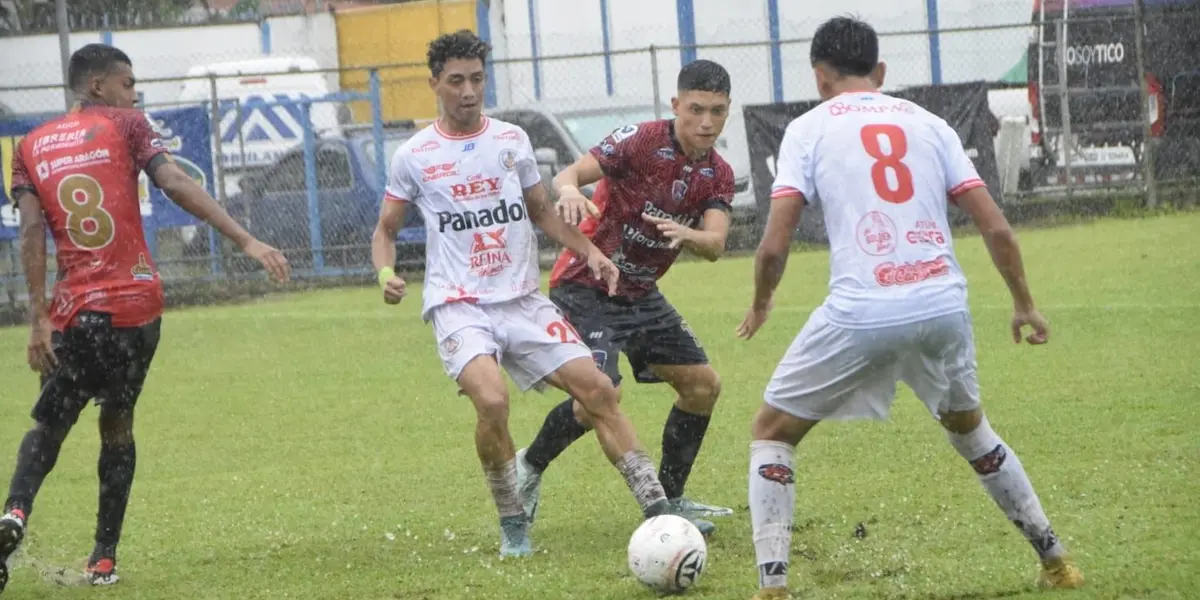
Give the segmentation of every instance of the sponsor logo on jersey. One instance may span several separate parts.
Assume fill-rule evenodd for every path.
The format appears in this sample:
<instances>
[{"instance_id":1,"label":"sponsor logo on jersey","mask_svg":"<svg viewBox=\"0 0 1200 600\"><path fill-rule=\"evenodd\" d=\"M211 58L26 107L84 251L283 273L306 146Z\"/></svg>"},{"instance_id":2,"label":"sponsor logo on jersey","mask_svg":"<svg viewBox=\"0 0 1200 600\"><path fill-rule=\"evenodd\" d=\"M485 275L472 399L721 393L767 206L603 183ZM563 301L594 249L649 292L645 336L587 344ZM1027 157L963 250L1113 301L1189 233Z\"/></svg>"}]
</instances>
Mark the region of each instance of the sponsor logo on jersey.
<instances>
[{"instance_id":1,"label":"sponsor logo on jersey","mask_svg":"<svg viewBox=\"0 0 1200 600\"><path fill-rule=\"evenodd\" d=\"M917 221L913 229L908 231L905 236L907 242L914 245L923 244L933 245L939 247L945 246L946 240L945 236L936 223L932 221Z\"/></svg>"},{"instance_id":2,"label":"sponsor logo on jersey","mask_svg":"<svg viewBox=\"0 0 1200 600\"><path fill-rule=\"evenodd\" d=\"M828 106L828 110L831 115L836 117L851 113L860 113L879 114L898 113L915 114L915 108L913 104L907 101L904 101L893 104L887 105L864 105L848 104L841 102L836 102Z\"/></svg>"},{"instance_id":3,"label":"sponsor logo on jersey","mask_svg":"<svg viewBox=\"0 0 1200 600\"><path fill-rule=\"evenodd\" d=\"M461 202L488 199L498 196L501 192L501 178L485 178L481 175L475 175L468 178L465 183L450 184L450 191L454 200Z\"/></svg>"},{"instance_id":4,"label":"sponsor logo on jersey","mask_svg":"<svg viewBox=\"0 0 1200 600\"><path fill-rule=\"evenodd\" d=\"M441 147L439 142L434 140L430 140L421 145L412 149L413 154L419 153L423 153L435 151Z\"/></svg>"},{"instance_id":5,"label":"sponsor logo on jersey","mask_svg":"<svg viewBox=\"0 0 1200 600\"><path fill-rule=\"evenodd\" d=\"M931 261L918 260L908 263L896 264L890 261L879 264L874 271L877 283L883 287L908 285L918 283L933 278L941 277L949 274L949 266L944 257L939 257Z\"/></svg>"},{"instance_id":6,"label":"sponsor logo on jersey","mask_svg":"<svg viewBox=\"0 0 1200 600\"><path fill-rule=\"evenodd\" d=\"M681 215L667 212L660 208L650 201L645 201L643 212L653 217L667 219L688 227L693 227L699 220L698 216Z\"/></svg>"},{"instance_id":7,"label":"sponsor logo on jersey","mask_svg":"<svg viewBox=\"0 0 1200 600\"><path fill-rule=\"evenodd\" d=\"M711 178L715 177L715 172L713 168L705 167L700 169L700 175L707 178Z\"/></svg>"},{"instance_id":8,"label":"sponsor logo on jersey","mask_svg":"<svg viewBox=\"0 0 1200 600\"><path fill-rule=\"evenodd\" d=\"M494 135L493 138L495 140L516 141L520 141L520 134L515 130L511 130L498 134Z\"/></svg>"},{"instance_id":9,"label":"sponsor logo on jersey","mask_svg":"<svg viewBox=\"0 0 1200 600\"><path fill-rule=\"evenodd\" d=\"M457 168L457 161L431 165L422 169L422 182L427 183L449 177L456 176L459 174Z\"/></svg>"},{"instance_id":10,"label":"sponsor logo on jersey","mask_svg":"<svg viewBox=\"0 0 1200 600\"><path fill-rule=\"evenodd\" d=\"M627 223L623 225L623 235L624 239L631 242L648 248L657 249L668 249L672 241L661 237L653 237L647 234L639 227Z\"/></svg>"},{"instance_id":11,"label":"sponsor logo on jersey","mask_svg":"<svg viewBox=\"0 0 1200 600\"><path fill-rule=\"evenodd\" d=\"M870 211L860 220L856 228L858 243L861 250L866 253L873 256L882 256L893 253L897 244L897 231L892 219L882 212Z\"/></svg>"},{"instance_id":12,"label":"sponsor logo on jersey","mask_svg":"<svg viewBox=\"0 0 1200 600\"><path fill-rule=\"evenodd\" d=\"M627 125L614 131L611 136L614 142L618 143L633 136L638 130L638 126L634 125Z\"/></svg>"},{"instance_id":13,"label":"sponsor logo on jersey","mask_svg":"<svg viewBox=\"0 0 1200 600\"><path fill-rule=\"evenodd\" d=\"M523 221L526 217L525 207L520 202L510 204L505 200L501 199L498 205L491 208L486 208L475 211L454 212L444 211L438 213L438 232L444 232L448 229L455 231L464 231Z\"/></svg>"},{"instance_id":14,"label":"sponsor logo on jersey","mask_svg":"<svg viewBox=\"0 0 1200 600\"><path fill-rule=\"evenodd\" d=\"M664 147L660 148L656 151L656 156L661 159L668 160L675 160L675 152L673 148L668 147Z\"/></svg>"},{"instance_id":15,"label":"sponsor logo on jersey","mask_svg":"<svg viewBox=\"0 0 1200 600\"><path fill-rule=\"evenodd\" d=\"M507 249L508 245L505 236L505 226L494 230L474 233L469 259L469 267L473 275L480 277L492 276L503 272L513 261L511 254Z\"/></svg>"},{"instance_id":16,"label":"sponsor logo on jersey","mask_svg":"<svg viewBox=\"0 0 1200 600\"><path fill-rule=\"evenodd\" d=\"M145 254L139 252L138 261L130 270L131 274L136 281L152 281L155 277L155 273L148 263Z\"/></svg>"}]
</instances>

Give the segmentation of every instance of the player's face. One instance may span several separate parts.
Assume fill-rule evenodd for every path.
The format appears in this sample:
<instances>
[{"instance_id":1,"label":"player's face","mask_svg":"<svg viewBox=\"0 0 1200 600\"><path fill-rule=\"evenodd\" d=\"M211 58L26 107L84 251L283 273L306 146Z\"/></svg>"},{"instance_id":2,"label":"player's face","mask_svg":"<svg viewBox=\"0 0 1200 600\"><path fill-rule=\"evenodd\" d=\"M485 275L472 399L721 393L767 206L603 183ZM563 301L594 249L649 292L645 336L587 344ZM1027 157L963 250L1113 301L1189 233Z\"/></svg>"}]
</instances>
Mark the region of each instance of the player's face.
<instances>
[{"instance_id":1,"label":"player's face","mask_svg":"<svg viewBox=\"0 0 1200 600\"><path fill-rule=\"evenodd\" d=\"M117 62L112 64L106 72L93 78L89 92L93 99L106 105L118 108L131 108L135 106L137 98L136 87L136 82L130 65L123 63Z\"/></svg>"},{"instance_id":2,"label":"player's face","mask_svg":"<svg viewBox=\"0 0 1200 600\"><path fill-rule=\"evenodd\" d=\"M688 149L703 152L712 148L722 131L728 116L731 100L727 94L705 91L689 90L680 93L678 97L672 98L672 108L675 115L675 133Z\"/></svg>"},{"instance_id":3,"label":"player's face","mask_svg":"<svg viewBox=\"0 0 1200 600\"><path fill-rule=\"evenodd\" d=\"M482 61L478 59L450 59L439 76L431 79L431 86L440 99L446 116L458 123L468 125L476 123L480 118L483 100L483 94L486 77Z\"/></svg>"}]
</instances>

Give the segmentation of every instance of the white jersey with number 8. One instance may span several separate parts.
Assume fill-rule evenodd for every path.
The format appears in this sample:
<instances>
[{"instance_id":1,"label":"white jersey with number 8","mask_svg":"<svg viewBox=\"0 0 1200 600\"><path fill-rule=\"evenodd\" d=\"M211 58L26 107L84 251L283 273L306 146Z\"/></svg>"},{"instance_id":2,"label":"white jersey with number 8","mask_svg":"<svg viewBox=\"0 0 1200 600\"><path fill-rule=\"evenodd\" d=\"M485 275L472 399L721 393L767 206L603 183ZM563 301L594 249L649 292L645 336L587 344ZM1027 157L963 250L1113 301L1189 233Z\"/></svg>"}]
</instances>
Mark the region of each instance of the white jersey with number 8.
<instances>
[{"instance_id":1,"label":"white jersey with number 8","mask_svg":"<svg viewBox=\"0 0 1200 600\"><path fill-rule=\"evenodd\" d=\"M948 219L948 199L955 194L984 185L955 131L942 119L911 102L875 92L843 94L817 106L788 125L781 147L772 198L801 195L811 204L821 203L831 251L829 295L823 307L830 323L847 328L874 328L915 322L966 309L966 281L955 258Z\"/></svg>"}]
</instances>

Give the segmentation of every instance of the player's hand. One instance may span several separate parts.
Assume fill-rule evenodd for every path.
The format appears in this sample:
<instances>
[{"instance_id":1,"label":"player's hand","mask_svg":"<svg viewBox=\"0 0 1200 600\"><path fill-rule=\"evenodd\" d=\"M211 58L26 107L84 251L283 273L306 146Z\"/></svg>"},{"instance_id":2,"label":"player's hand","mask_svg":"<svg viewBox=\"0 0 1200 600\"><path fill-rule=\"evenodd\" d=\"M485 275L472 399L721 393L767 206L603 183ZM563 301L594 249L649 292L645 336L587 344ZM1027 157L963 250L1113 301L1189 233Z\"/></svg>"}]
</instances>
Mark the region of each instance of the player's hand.
<instances>
[{"instance_id":1,"label":"player's hand","mask_svg":"<svg viewBox=\"0 0 1200 600\"><path fill-rule=\"evenodd\" d=\"M27 359L29 365L32 370L42 373L50 372L58 363L52 343L52 337L53 326L48 316L42 315L35 318L32 325L30 339L27 350Z\"/></svg>"},{"instance_id":2,"label":"player's hand","mask_svg":"<svg viewBox=\"0 0 1200 600\"><path fill-rule=\"evenodd\" d=\"M556 210L563 220L572 226L578 226L587 215L598 218L601 212L595 204L587 198L575 187L564 186L559 192L560 196L556 204Z\"/></svg>"},{"instance_id":3,"label":"player's hand","mask_svg":"<svg viewBox=\"0 0 1200 600\"><path fill-rule=\"evenodd\" d=\"M1026 325L1032 328L1033 332L1024 338L1030 345L1040 345L1048 342L1050 332L1048 320L1036 309L1022 310L1014 310L1011 326L1013 342L1019 344L1023 336L1023 329Z\"/></svg>"},{"instance_id":4,"label":"player's hand","mask_svg":"<svg viewBox=\"0 0 1200 600\"><path fill-rule=\"evenodd\" d=\"M656 217L644 212L642 217L645 221L656 225L661 235L670 241L669 249L678 249L685 241L689 240L694 230L688 227L666 218Z\"/></svg>"},{"instance_id":5,"label":"player's hand","mask_svg":"<svg viewBox=\"0 0 1200 600\"><path fill-rule=\"evenodd\" d=\"M399 304L406 295L406 283L404 279L397 275L393 275L385 281L383 288L384 301L388 304L392 305Z\"/></svg>"},{"instance_id":6,"label":"player's hand","mask_svg":"<svg viewBox=\"0 0 1200 600\"><path fill-rule=\"evenodd\" d=\"M609 296L614 295L617 290L620 272L614 263L597 249L593 249L588 256L588 265L596 279L602 279L607 282Z\"/></svg>"},{"instance_id":7,"label":"player's hand","mask_svg":"<svg viewBox=\"0 0 1200 600\"><path fill-rule=\"evenodd\" d=\"M290 267L287 260L279 250L256 239L252 239L243 249L246 254L261 263L272 278L282 283L288 281L290 274Z\"/></svg>"},{"instance_id":8,"label":"player's hand","mask_svg":"<svg viewBox=\"0 0 1200 600\"><path fill-rule=\"evenodd\" d=\"M751 339L767 320L770 312L773 307L773 301L769 301L766 306L759 307L753 306L748 310L743 321L738 327L736 331L736 335L747 340Z\"/></svg>"}]
</instances>

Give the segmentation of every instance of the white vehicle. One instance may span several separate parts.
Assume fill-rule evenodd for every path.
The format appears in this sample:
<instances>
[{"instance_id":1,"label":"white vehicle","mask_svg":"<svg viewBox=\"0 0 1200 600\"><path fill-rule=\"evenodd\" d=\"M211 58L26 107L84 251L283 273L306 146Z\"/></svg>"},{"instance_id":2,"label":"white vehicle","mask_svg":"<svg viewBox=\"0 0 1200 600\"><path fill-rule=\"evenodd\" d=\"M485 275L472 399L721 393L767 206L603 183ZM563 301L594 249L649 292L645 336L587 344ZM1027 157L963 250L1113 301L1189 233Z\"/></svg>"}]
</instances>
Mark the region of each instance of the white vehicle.
<instances>
[{"instance_id":1,"label":"white vehicle","mask_svg":"<svg viewBox=\"0 0 1200 600\"><path fill-rule=\"evenodd\" d=\"M209 75L216 75L216 93L221 102L220 127L221 142L219 152L222 167L227 173L270 164L289 150L302 143L305 124L301 105L285 102L326 96L337 89L329 83L336 80L324 73L317 72L320 67L314 59L306 57L270 57L194 66L187 71L188 79L182 84L179 101L183 104L208 103L213 99ZM328 102L311 104L310 119L316 137L328 132L336 133L347 119L345 105Z\"/></svg>"},{"instance_id":2,"label":"white vehicle","mask_svg":"<svg viewBox=\"0 0 1200 600\"><path fill-rule=\"evenodd\" d=\"M707 547L703 536L697 527L686 519L675 515L661 515L646 520L634 532L628 545L628 566L638 580L657 592L666 594L683 592L698 584L707 560Z\"/></svg>"}]
</instances>

